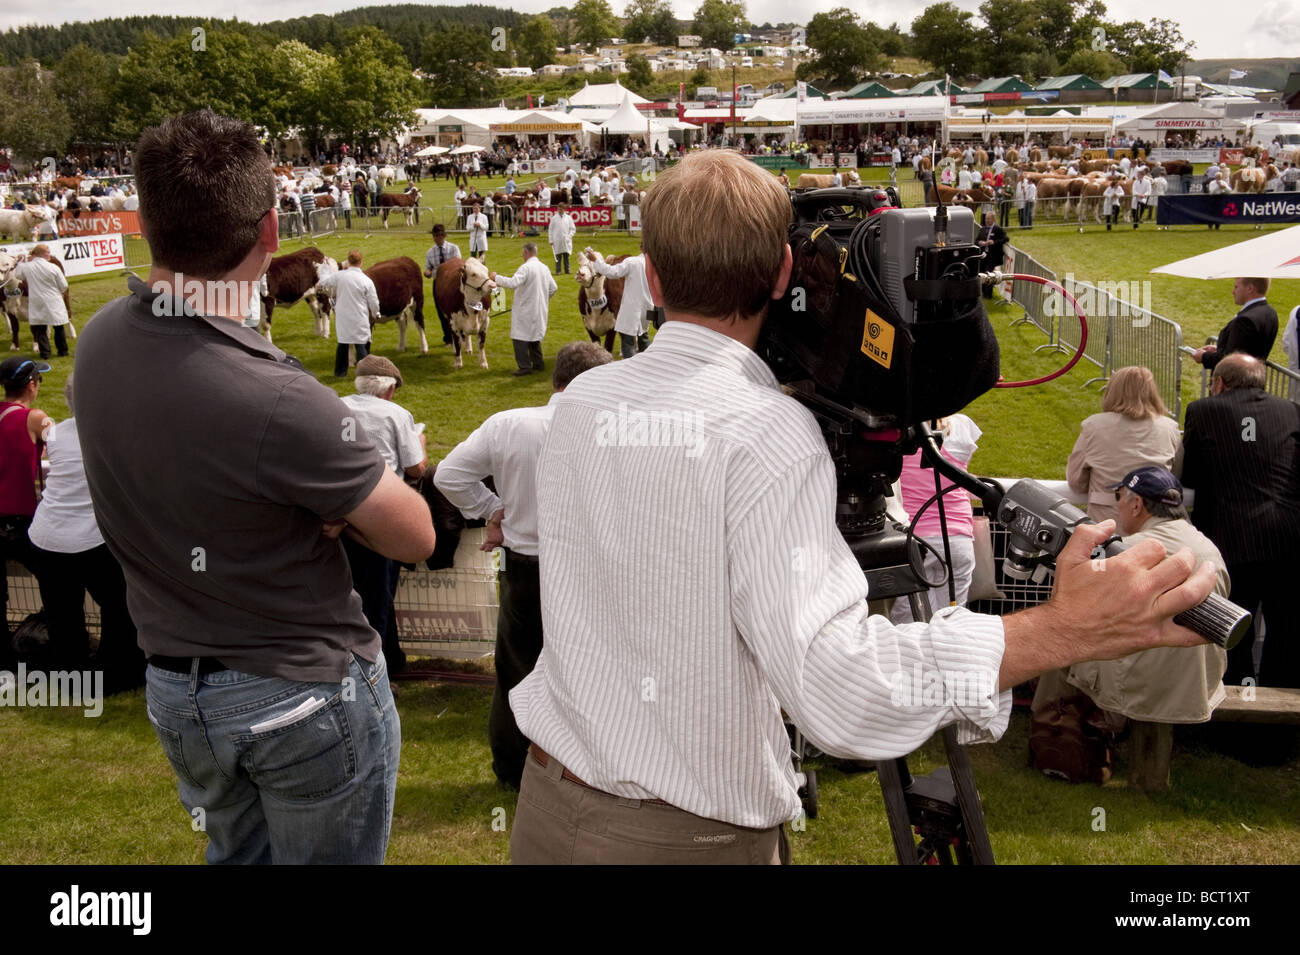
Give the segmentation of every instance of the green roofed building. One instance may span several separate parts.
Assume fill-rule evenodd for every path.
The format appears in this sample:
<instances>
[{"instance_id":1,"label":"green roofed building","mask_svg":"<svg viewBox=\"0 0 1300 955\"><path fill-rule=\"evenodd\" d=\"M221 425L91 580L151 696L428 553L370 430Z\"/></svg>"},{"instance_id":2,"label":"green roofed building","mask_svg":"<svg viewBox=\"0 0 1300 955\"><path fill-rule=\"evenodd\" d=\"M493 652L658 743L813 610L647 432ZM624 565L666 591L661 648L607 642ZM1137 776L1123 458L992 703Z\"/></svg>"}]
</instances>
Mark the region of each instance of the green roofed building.
<instances>
[{"instance_id":1,"label":"green roofed building","mask_svg":"<svg viewBox=\"0 0 1300 955\"><path fill-rule=\"evenodd\" d=\"M966 89L954 82L947 84L942 80L927 80L919 83L909 89L904 91L902 95L909 96L957 95L967 93Z\"/></svg>"},{"instance_id":2,"label":"green roofed building","mask_svg":"<svg viewBox=\"0 0 1300 955\"><path fill-rule=\"evenodd\" d=\"M987 79L966 91L973 94L1004 93L1023 92L1031 91L1033 87L1019 78L1014 76Z\"/></svg>"},{"instance_id":3,"label":"green roofed building","mask_svg":"<svg viewBox=\"0 0 1300 955\"><path fill-rule=\"evenodd\" d=\"M895 93L876 81L865 81L849 89L841 98L848 99L871 99L895 97Z\"/></svg>"},{"instance_id":4,"label":"green roofed building","mask_svg":"<svg viewBox=\"0 0 1300 955\"><path fill-rule=\"evenodd\" d=\"M1144 73L1119 75L1108 78L1101 84L1104 89L1113 90L1117 88L1122 92L1128 90L1136 91L1164 89L1174 89L1170 77L1163 73Z\"/></svg>"},{"instance_id":5,"label":"green roofed building","mask_svg":"<svg viewBox=\"0 0 1300 955\"><path fill-rule=\"evenodd\" d=\"M806 89L806 96L810 98L820 97L821 98L826 98L826 94L815 87L811 84L807 84ZM775 98L797 98L798 88L797 83L792 85L790 89Z\"/></svg>"},{"instance_id":6,"label":"green roofed building","mask_svg":"<svg viewBox=\"0 0 1300 955\"><path fill-rule=\"evenodd\" d=\"M1055 90L1062 91L1101 91L1107 88L1084 74L1075 74L1047 78L1033 88L1039 91Z\"/></svg>"}]
</instances>

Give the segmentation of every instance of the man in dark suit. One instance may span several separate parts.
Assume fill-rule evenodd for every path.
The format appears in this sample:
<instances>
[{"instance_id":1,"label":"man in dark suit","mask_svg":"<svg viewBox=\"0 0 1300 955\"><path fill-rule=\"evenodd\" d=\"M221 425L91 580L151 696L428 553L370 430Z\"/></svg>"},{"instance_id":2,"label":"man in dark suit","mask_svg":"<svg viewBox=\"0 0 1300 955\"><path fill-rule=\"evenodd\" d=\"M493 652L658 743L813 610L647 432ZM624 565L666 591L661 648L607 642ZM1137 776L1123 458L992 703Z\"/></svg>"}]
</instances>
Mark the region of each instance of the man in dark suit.
<instances>
[{"instance_id":1,"label":"man in dark suit","mask_svg":"<svg viewBox=\"0 0 1300 955\"><path fill-rule=\"evenodd\" d=\"M1214 369L1221 359L1234 352L1243 352L1265 361L1276 338L1278 327L1278 316L1265 298L1270 282L1268 278L1239 278L1234 281L1233 297L1240 310L1218 335L1217 344L1206 345L1194 351L1193 358L1208 369Z\"/></svg>"},{"instance_id":2,"label":"man in dark suit","mask_svg":"<svg viewBox=\"0 0 1300 955\"><path fill-rule=\"evenodd\" d=\"M996 224L994 212L984 212L983 225L977 237L977 245L983 250L984 256L980 267L982 271L987 272L1002 266L1005 246L1008 240L1008 235L1002 227ZM984 285L982 290L983 298L992 299L993 285Z\"/></svg>"},{"instance_id":3,"label":"man in dark suit","mask_svg":"<svg viewBox=\"0 0 1300 955\"><path fill-rule=\"evenodd\" d=\"M1194 491L1192 522L1220 548L1231 580L1231 600L1254 613L1262 606L1267 631L1257 682L1269 686L1300 686L1300 617L1290 603L1300 574L1300 405L1264 392L1265 366L1259 359L1239 353L1223 357L1215 367L1211 396L1191 403L1187 408L1181 457L1181 481ZM1252 660L1254 628L1230 653L1225 684L1237 684L1256 675Z\"/></svg>"}]
</instances>

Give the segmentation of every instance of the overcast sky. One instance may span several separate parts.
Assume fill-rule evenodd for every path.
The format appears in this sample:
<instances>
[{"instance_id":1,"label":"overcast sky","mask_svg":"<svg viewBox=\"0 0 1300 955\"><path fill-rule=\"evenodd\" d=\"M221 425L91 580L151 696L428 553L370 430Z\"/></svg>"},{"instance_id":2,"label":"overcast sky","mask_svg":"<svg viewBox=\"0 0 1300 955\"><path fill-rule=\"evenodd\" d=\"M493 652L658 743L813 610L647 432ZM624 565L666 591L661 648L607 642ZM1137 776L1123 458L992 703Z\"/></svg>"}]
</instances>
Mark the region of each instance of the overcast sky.
<instances>
[{"instance_id":1,"label":"overcast sky","mask_svg":"<svg viewBox=\"0 0 1300 955\"><path fill-rule=\"evenodd\" d=\"M1289 0L1269 0L1249 5L1240 17L1220 0L1185 0L1163 9L1145 0L1107 0L1108 16L1116 21L1151 18L1154 5L1160 15L1179 21L1184 35L1195 42L1193 58L1243 58L1295 56L1300 50L1300 4ZM279 0L274 4L227 0L117 0L111 5L86 0L49 0L41 4L9 3L0 8L0 29L32 23L53 24L135 14L164 14L227 17L258 21L347 10L366 5L352 0ZM861 16L886 25L897 20L905 27L931 0L860 0L847 4ZM779 22L792 14L788 0L749 0L746 7L753 23ZM844 0L805 0L798 6L804 16L845 5ZM557 0L511 0L509 6L524 12L539 12L559 4ZM675 0L674 8L679 18L690 18L699 0ZM955 0L958 6L974 11L980 0ZM626 0L610 0L615 12L621 14Z\"/></svg>"}]
</instances>

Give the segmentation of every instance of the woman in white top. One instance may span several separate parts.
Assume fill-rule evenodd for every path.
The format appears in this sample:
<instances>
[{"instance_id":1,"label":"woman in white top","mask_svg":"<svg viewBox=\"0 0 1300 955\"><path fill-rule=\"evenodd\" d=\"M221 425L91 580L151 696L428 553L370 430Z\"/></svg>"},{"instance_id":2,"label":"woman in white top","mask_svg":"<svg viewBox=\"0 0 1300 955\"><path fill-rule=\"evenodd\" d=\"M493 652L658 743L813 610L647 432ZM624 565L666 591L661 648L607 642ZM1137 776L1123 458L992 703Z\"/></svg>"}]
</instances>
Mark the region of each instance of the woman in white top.
<instances>
[{"instance_id":1,"label":"woman in white top","mask_svg":"<svg viewBox=\"0 0 1300 955\"><path fill-rule=\"evenodd\" d=\"M487 217L480 211L480 207L477 203L472 207L472 211L467 220L467 225L469 232L469 247L471 256L484 260L488 247L488 240L487 235L489 224Z\"/></svg>"},{"instance_id":2,"label":"woman in white top","mask_svg":"<svg viewBox=\"0 0 1300 955\"><path fill-rule=\"evenodd\" d=\"M89 667L104 672L104 691L111 693L144 685L145 659L137 644L135 627L127 610L125 581L120 566L107 547L97 525L86 480L74 417L51 426L47 434L47 451L50 467L42 497L28 532L36 565L36 573L46 618L55 670L79 671ZM101 635L97 652L90 660L84 608L87 590L100 607ZM69 374L64 391L69 409L74 411L73 376Z\"/></svg>"},{"instance_id":3,"label":"woman in white top","mask_svg":"<svg viewBox=\"0 0 1300 955\"><path fill-rule=\"evenodd\" d=\"M1171 468L1181 442L1177 422L1169 418L1151 370L1141 366L1120 368L1112 375L1102 399L1103 412L1083 420L1081 432L1067 462L1067 479L1071 490L1088 495L1087 514L1095 521L1118 518L1115 494L1109 487L1120 482L1127 473L1139 467L1153 465Z\"/></svg>"}]
</instances>

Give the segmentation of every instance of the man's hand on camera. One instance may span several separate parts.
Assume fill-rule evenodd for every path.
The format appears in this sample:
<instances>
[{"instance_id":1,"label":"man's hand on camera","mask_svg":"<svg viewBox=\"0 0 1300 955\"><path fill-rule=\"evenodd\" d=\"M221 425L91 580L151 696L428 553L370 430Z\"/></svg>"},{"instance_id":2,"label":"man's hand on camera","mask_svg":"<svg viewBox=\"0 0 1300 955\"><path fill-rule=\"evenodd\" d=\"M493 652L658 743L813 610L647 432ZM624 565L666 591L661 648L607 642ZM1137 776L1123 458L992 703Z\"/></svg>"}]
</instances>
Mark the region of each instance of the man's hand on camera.
<instances>
[{"instance_id":1,"label":"man's hand on camera","mask_svg":"<svg viewBox=\"0 0 1300 955\"><path fill-rule=\"evenodd\" d=\"M1196 560L1188 548L1167 556L1163 546L1152 540L1141 541L1117 556L1095 561L1089 558L1093 549L1114 534L1114 521L1106 521L1099 525L1081 524L1074 530L1070 542L1057 558L1053 594L1049 603L1004 618L1006 641L999 683L1006 690L1038 673L1084 661L1117 659L1139 651L1164 646L1198 647L1206 642L1197 633L1173 623L1172 617L1201 603L1213 589L1215 578L1212 565L1205 563L1196 569Z\"/></svg>"}]
</instances>

